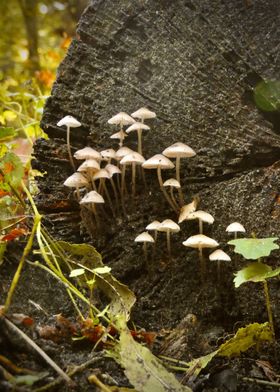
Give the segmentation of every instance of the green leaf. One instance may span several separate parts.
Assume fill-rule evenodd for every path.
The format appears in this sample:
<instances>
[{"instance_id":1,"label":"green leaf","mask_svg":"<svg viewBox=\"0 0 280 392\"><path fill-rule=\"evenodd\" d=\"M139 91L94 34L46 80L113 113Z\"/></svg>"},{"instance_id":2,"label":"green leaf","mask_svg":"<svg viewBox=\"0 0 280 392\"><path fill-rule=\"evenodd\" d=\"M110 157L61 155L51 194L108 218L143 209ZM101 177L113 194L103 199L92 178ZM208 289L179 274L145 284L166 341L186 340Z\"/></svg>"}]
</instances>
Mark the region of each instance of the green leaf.
<instances>
[{"instance_id":1,"label":"green leaf","mask_svg":"<svg viewBox=\"0 0 280 392\"><path fill-rule=\"evenodd\" d=\"M0 177L0 189L9 190L9 185L12 185L14 187L18 187L24 175L24 169L22 164L18 156L11 152L8 152L1 158L0 163L0 168L1 172Z\"/></svg>"},{"instance_id":2,"label":"green leaf","mask_svg":"<svg viewBox=\"0 0 280 392\"><path fill-rule=\"evenodd\" d=\"M4 256L7 246L7 242L6 241L4 242L0 242L0 267L3 264Z\"/></svg>"},{"instance_id":3,"label":"green leaf","mask_svg":"<svg viewBox=\"0 0 280 392\"><path fill-rule=\"evenodd\" d=\"M269 256L272 250L280 248L274 241L278 240L278 237L273 237L271 238L249 238L237 239L229 241L228 244L235 246L234 252L242 255L246 259L252 259L256 260L262 257Z\"/></svg>"},{"instance_id":4,"label":"green leaf","mask_svg":"<svg viewBox=\"0 0 280 392\"><path fill-rule=\"evenodd\" d=\"M274 270L269 266L260 262L253 262L235 274L234 283L236 288L237 288L242 284L248 282L260 282L272 277L274 277L280 274L280 268L278 268Z\"/></svg>"},{"instance_id":5,"label":"green leaf","mask_svg":"<svg viewBox=\"0 0 280 392\"><path fill-rule=\"evenodd\" d=\"M256 323L250 324L243 328L239 328L234 337L230 339L221 345L217 350L202 357L195 359L188 363L189 367L186 376L190 378L191 376L193 381L215 356L230 357L240 355L241 353L246 351L253 346L258 345L262 342L269 342L273 341L273 335L270 326L268 322L262 324Z\"/></svg>"},{"instance_id":6,"label":"green leaf","mask_svg":"<svg viewBox=\"0 0 280 392\"><path fill-rule=\"evenodd\" d=\"M85 273L85 269L81 268L77 269L75 269L70 272L69 277L76 277L84 274Z\"/></svg>"},{"instance_id":7,"label":"green leaf","mask_svg":"<svg viewBox=\"0 0 280 392\"><path fill-rule=\"evenodd\" d=\"M101 255L97 252L95 248L87 244L72 244L62 241L58 241L51 244L52 249L56 256L58 261L62 264L66 261L78 267L83 268L94 275L97 287L110 299L109 312L111 316L115 317L121 314L125 315L126 319L128 320L132 306L134 305L136 299L134 293L125 285L120 282L109 272L110 268L104 265L102 261ZM65 258L61 257L61 253L64 254ZM57 252L57 248L59 248L59 253Z\"/></svg>"},{"instance_id":8,"label":"green leaf","mask_svg":"<svg viewBox=\"0 0 280 392\"><path fill-rule=\"evenodd\" d=\"M135 341L126 325L124 318L120 317L117 321L117 327L120 332L119 342L118 342L113 350L107 354L112 357L125 369L125 373L128 379L138 392L164 392L168 391L172 392L191 392L191 389L179 383L173 374L168 372L158 359L151 353L149 349L143 346Z\"/></svg>"},{"instance_id":9,"label":"green leaf","mask_svg":"<svg viewBox=\"0 0 280 392\"><path fill-rule=\"evenodd\" d=\"M16 136L16 132L14 128L10 127L0 127L0 143L2 143L6 141L15 137Z\"/></svg>"}]
</instances>

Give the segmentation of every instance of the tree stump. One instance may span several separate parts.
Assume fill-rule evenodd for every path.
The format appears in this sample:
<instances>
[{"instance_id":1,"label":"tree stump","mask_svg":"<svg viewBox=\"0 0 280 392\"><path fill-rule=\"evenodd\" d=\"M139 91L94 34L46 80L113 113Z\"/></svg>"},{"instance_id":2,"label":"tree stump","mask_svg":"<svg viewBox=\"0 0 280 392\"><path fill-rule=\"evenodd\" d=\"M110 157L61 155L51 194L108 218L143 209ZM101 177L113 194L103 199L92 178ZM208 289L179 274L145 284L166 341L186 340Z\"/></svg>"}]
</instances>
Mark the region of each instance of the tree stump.
<instances>
[{"instance_id":1,"label":"tree stump","mask_svg":"<svg viewBox=\"0 0 280 392\"><path fill-rule=\"evenodd\" d=\"M73 151L88 145L98 150L117 146L109 137L114 131L106 121L120 110L130 113L144 105L157 113L157 118L150 121L151 130L144 134L143 152L146 159L178 141L188 143L198 154L189 160L182 160L182 183L186 202L190 202L195 194L199 194L201 200L200 207L214 215L216 223L206 228L206 234L216 238L225 249L228 238L225 233L226 226L233 221L239 221L245 226L249 237L253 231L257 237L279 236L280 201L280 153L279 92L269 100L267 93L271 81L277 85L280 75L279 39L278 32L280 7L276 0L229 1L215 0L189 1L146 0L140 1L108 0L92 1L82 16L74 39L64 60L59 68L56 81L44 111L42 126L50 139L37 141L34 166L46 174L39 182L40 194L37 200L38 207L45 216L45 221L55 237L74 242L90 241L101 253L116 275L131 286L139 298L135 309L139 320L145 321L146 326L173 325L187 313L194 313L201 319L215 322L219 319L224 326L241 319L261 321L266 319L265 308L261 297L252 296L247 286L233 290L232 273L236 266L225 266L222 290L215 288L215 267L207 262L210 293L200 287L199 269L196 253L183 247L182 242L189 236L196 233L196 224L183 224L181 233L175 235L172 244L172 261L166 257L164 237L159 239L159 253L151 263L153 271L147 276L141 251L133 240L154 219L177 218L162 197L158 188L155 171L146 172L147 189L138 183L135 202L127 198L127 215L105 218L99 232L92 228L88 214L80 214L80 207L63 183L71 173L66 146L66 130L55 125L64 115L71 114L82 123L82 127L71 130L71 142ZM124 144L136 150L137 137L131 133ZM244 265L238 258L237 267ZM280 314L275 315L278 324ZM277 261L271 257L272 265ZM190 298L194 293L196 300Z\"/></svg>"}]
</instances>

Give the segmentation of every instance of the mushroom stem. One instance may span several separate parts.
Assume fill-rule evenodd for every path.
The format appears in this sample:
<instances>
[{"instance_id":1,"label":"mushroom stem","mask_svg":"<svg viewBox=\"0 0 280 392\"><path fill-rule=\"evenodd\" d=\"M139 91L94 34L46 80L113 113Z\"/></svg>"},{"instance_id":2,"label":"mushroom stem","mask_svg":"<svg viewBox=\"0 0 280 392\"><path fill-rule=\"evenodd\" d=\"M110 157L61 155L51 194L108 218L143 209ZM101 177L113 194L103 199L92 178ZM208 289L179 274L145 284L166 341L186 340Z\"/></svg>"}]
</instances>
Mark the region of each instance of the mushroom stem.
<instances>
[{"instance_id":1,"label":"mushroom stem","mask_svg":"<svg viewBox=\"0 0 280 392\"><path fill-rule=\"evenodd\" d=\"M125 177L126 165L124 164L122 165L121 174L121 202L123 211L125 214L124 199L125 182Z\"/></svg>"},{"instance_id":2,"label":"mushroom stem","mask_svg":"<svg viewBox=\"0 0 280 392\"><path fill-rule=\"evenodd\" d=\"M199 223L199 233L202 234L203 234L203 223L202 219L198 219Z\"/></svg>"},{"instance_id":3,"label":"mushroom stem","mask_svg":"<svg viewBox=\"0 0 280 392\"><path fill-rule=\"evenodd\" d=\"M102 181L102 188L103 188L107 199L111 210L113 215L114 217L115 215L115 213L112 201L107 186L105 182L105 179L101 179Z\"/></svg>"},{"instance_id":4,"label":"mushroom stem","mask_svg":"<svg viewBox=\"0 0 280 392\"><path fill-rule=\"evenodd\" d=\"M170 195L171 193L171 198L173 202L177 209L178 211L179 209L179 205L178 205L174 195L174 187L171 186Z\"/></svg>"},{"instance_id":5,"label":"mushroom stem","mask_svg":"<svg viewBox=\"0 0 280 392\"><path fill-rule=\"evenodd\" d=\"M163 182L161 174L161 169L158 165L157 170L157 175L161 191L162 191L167 201L173 210L177 213L178 211L175 205L174 205L167 192L163 185Z\"/></svg>"},{"instance_id":6,"label":"mushroom stem","mask_svg":"<svg viewBox=\"0 0 280 392\"><path fill-rule=\"evenodd\" d=\"M77 199L79 203L81 199L80 194L79 187L74 188L76 189Z\"/></svg>"},{"instance_id":7,"label":"mushroom stem","mask_svg":"<svg viewBox=\"0 0 280 392\"><path fill-rule=\"evenodd\" d=\"M147 243L145 242L143 242L143 251L145 259L146 266L148 269L147 261L148 263L147 250Z\"/></svg>"},{"instance_id":8,"label":"mushroom stem","mask_svg":"<svg viewBox=\"0 0 280 392\"><path fill-rule=\"evenodd\" d=\"M99 225L99 219L98 214L96 208L96 206L93 202L92 209L96 222L96 226L98 229Z\"/></svg>"},{"instance_id":9,"label":"mushroom stem","mask_svg":"<svg viewBox=\"0 0 280 392\"><path fill-rule=\"evenodd\" d=\"M203 279L205 272L205 262L203 254L203 250L202 247L197 248L199 249L199 258L200 262L201 276Z\"/></svg>"},{"instance_id":10,"label":"mushroom stem","mask_svg":"<svg viewBox=\"0 0 280 392\"><path fill-rule=\"evenodd\" d=\"M271 330L273 337L274 341L275 339L275 333L273 319L271 304L269 296L269 294L267 282L265 279L263 282L264 293L266 302L266 306L268 315L268 318Z\"/></svg>"},{"instance_id":11,"label":"mushroom stem","mask_svg":"<svg viewBox=\"0 0 280 392\"><path fill-rule=\"evenodd\" d=\"M135 196L136 180L136 163L134 162L132 162L132 196L133 200Z\"/></svg>"},{"instance_id":12,"label":"mushroom stem","mask_svg":"<svg viewBox=\"0 0 280 392\"><path fill-rule=\"evenodd\" d=\"M167 247L169 259L171 256L171 250L170 235L170 230L168 230L166 231L167 241Z\"/></svg>"},{"instance_id":13,"label":"mushroom stem","mask_svg":"<svg viewBox=\"0 0 280 392\"><path fill-rule=\"evenodd\" d=\"M178 155L176 158L176 177L177 181L181 184L180 177L180 158ZM179 188L178 190L179 194L180 206L182 207L184 204L184 200L183 195L182 188Z\"/></svg>"},{"instance_id":14,"label":"mushroom stem","mask_svg":"<svg viewBox=\"0 0 280 392\"><path fill-rule=\"evenodd\" d=\"M137 131L138 139L138 153L142 155L143 155L142 152L142 129L138 129Z\"/></svg>"},{"instance_id":15,"label":"mushroom stem","mask_svg":"<svg viewBox=\"0 0 280 392\"><path fill-rule=\"evenodd\" d=\"M117 209L118 211L119 209L119 200L117 191L113 178L110 178L110 182L112 187L115 198Z\"/></svg>"},{"instance_id":16,"label":"mushroom stem","mask_svg":"<svg viewBox=\"0 0 280 392\"><path fill-rule=\"evenodd\" d=\"M75 166L71 152L70 139L70 127L71 126L67 125L67 148L70 162L75 172L76 169Z\"/></svg>"},{"instance_id":17,"label":"mushroom stem","mask_svg":"<svg viewBox=\"0 0 280 392\"><path fill-rule=\"evenodd\" d=\"M218 260L217 263L217 278L219 284L221 280L221 260Z\"/></svg>"},{"instance_id":18,"label":"mushroom stem","mask_svg":"<svg viewBox=\"0 0 280 392\"><path fill-rule=\"evenodd\" d=\"M234 232L234 239L237 239L237 232Z\"/></svg>"}]
</instances>

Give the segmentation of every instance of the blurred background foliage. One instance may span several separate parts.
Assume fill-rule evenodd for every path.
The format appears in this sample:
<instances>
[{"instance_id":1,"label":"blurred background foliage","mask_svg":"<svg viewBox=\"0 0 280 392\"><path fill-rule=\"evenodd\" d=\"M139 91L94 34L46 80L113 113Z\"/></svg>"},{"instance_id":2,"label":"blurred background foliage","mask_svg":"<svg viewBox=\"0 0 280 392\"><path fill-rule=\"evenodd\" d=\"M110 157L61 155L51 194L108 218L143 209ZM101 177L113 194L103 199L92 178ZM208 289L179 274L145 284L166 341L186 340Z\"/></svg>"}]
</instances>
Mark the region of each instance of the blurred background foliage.
<instances>
[{"instance_id":1,"label":"blurred background foliage","mask_svg":"<svg viewBox=\"0 0 280 392\"><path fill-rule=\"evenodd\" d=\"M33 143L38 137L47 137L40 128L40 121L45 101L50 94L51 88L55 78L57 67L64 57L74 35L77 23L89 0L42 0L0 0L0 140L0 231L0 264L1 262L1 246L11 231L18 230L18 222L22 222L25 212L19 200L22 195L21 180L31 189L32 180L37 173L32 170L31 165Z\"/></svg>"}]
</instances>

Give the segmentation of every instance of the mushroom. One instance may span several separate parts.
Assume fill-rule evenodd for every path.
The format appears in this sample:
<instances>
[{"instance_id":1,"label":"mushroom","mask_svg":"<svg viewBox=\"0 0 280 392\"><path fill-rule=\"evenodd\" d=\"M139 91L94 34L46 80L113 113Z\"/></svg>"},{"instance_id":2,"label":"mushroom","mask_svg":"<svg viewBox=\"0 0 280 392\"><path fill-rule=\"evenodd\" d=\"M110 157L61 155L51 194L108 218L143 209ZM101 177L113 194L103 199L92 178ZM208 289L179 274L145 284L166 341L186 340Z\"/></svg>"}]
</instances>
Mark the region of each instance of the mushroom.
<instances>
[{"instance_id":1,"label":"mushroom","mask_svg":"<svg viewBox=\"0 0 280 392\"><path fill-rule=\"evenodd\" d=\"M121 147L123 146L123 142L125 138L125 137L129 136L122 130L110 136L110 139L119 139L119 146Z\"/></svg>"},{"instance_id":2,"label":"mushroom","mask_svg":"<svg viewBox=\"0 0 280 392\"><path fill-rule=\"evenodd\" d=\"M96 160L92 159L88 159L82 163L78 168L77 171L85 174L88 179L92 181L93 190L94 189L96 190L95 184L92 178L94 174L95 173L100 170L100 166L99 164Z\"/></svg>"},{"instance_id":3,"label":"mushroom","mask_svg":"<svg viewBox=\"0 0 280 392\"><path fill-rule=\"evenodd\" d=\"M146 265L148 260L147 253L147 242L154 243L154 240L152 236L147 232L142 232L141 234L136 237L134 241L143 243L143 250L146 263Z\"/></svg>"},{"instance_id":4,"label":"mushroom","mask_svg":"<svg viewBox=\"0 0 280 392\"><path fill-rule=\"evenodd\" d=\"M92 206L92 210L95 217L97 227L98 225L99 227L99 220L98 215L95 204L100 203L104 203L104 198L100 194L95 191L91 191L85 195L80 202L80 205L85 205L89 204Z\"/></svg>"},{"instance_id":5,"label":"mushroom","mask_svg":"<svg viewBox=\"0 0 280 392\"><path fill-rule=\"evenodd\" d=\"M107 170L103 169L98 170L100 171L95 172L92 178L92 181L100 180L98 190L99 193L103 193L102 192L104 188L104 191L113 215L115 215L115 211L114 210L112 201L108 190L105 181L105 179L109 179L110 177L110 176Z\"/></svg>"},{"instance_id":6,"label":"mushroom","mask_svg":"<svg viewBox=\"0 0 280 392\"><path fill-rule=\"evenodd\" d=\"M246 232L246 231L243 225L237 222L235 222L231 223L228 227L227 225L226 231L229 233L234 233L234 237L236 240L237 236L237 232Z\"/></svg>"},{"instance_id":7,"label":"mushroom","mask_svg":"<svg viewBox=\"0 0 280 392\"><path fill-rule=\"evenodd\" d=\"M105 167L105 170L109 173L111 185L115 196L117 207L118 209L119 205L119 200L117 191L113 178L112 178L114 174L121 174L121 170L116 166L111 164L107 164Z\"/></svg>"},{"instance_id":8,"label":"mushroom","mask_svg":"<svg viewBox=\"0 0 280 392\"><path fill-rule=\"evenodd\" d=\"M198 205L200 200L198 196L195 196L192 202L188 204L181 207L180 213L178 221L178 223L181 223L186 220L190 213L194 212L196 209Z\"/></svg>"},{"instance_id":9,"label":"mushroom","mask_svg":"<svg viewBox=\"0 0 280 392\"><path fill-rule=\"evenodd\" d=\"M151 119L156 117L156 113L151 111L148 109L144 107L142 107L130 115L134 118L140 119L142 123L147 119Z\"/></svg>"},{"instance_id":10,"label":"mushroom","mask_svg":"<svg viewBox=\"0 0 280 392\"><path fill-rule=\"evenodd\" d=\"M122 174L122 178L121 193L123 197L124 182L125 180L125 168L127 164L131 164L132 166L132 195L133 199L135 195L136 181L136 164L141 165L139 164L143 164L144 161L145 163L145 158L140 154L136 152L134 152L124 156L120 162L120 164L124 166L124 168Z\"/></svg>"},{"instance_id":11,"label":"mushroom","mask_svg":"<svg viewBox=\"0 0 280 392\"><path fill-rule=\"evenodd\" d=\"M166 219L161 223L157 229L157 230L162 232L166 232L167 240L167 248L169 257L171 257L171 253L170 234L172 233L176 233L180 231L180 227L172 220L170 219Z\"/></svg>"},{"instance_id":12,"label":"mushroom","mask_svg":"<svg viewBox=\"0 0 280 392\"><path fill-rule=\"evenodd\" d=\"M114 149L110 148L111 149L107 149L100 152L101 155L103 159L109 163L110 164L112 159L115 159L116 153Z\"/></svg>"},{"instance_id":13,"label":"mushroom","mask_svg":"<svg viewBox=\"0 0 280 392\"><path fill-rule=\"evenodd\" d=\"M159 221L156 220L150 223L150 224L146 226L146 230L150 231L154 231L155 232L154 235L154 242L158 241L157 240L157 235L158 229L161 224Z\"/></svg>"},{"instance_id":14,"label":"mushroom","mask_svg":"<svg viewBox=\"0 0 280 392\"><path fill-rule=\"evenodd\" d=\"M209 259L212 261L218 261L217 268L218 281L220 281L220 261L231 261L231 260L230 256L223 251L224 250L218 249L217 249L209 255Z\"/></svg>"},{"instance_id":15,"label":"mushroom","mask_svg":"<svg viewBox=\"0 0 280 392\"><path fill-rule=\"evenodd\" d=\"M177 189L181 188L180 184L176 179L172 178L171 178L167 180L163 183L164 188L165 187L170 187L170 195L173 202L177 209L179 209L179 207L175 198L173 190L175 189L173 188L177 188Z\"/></svg>"},{"instance_id":16,"label":"mushroom","mask_svg":"<svg viewBox=\"0 0 280 392\"><path fill-rule=\"evenodd\" d=\"M203 254L203 248L214 248L218 246L218 242L211 238L202 234L198 234L190 237L185 241L183 243L184 246L195 248L199 250L199 256L201 272L202 276L205 274L205 264Z\"/></svg>"},{"instance_id":17,"label":"mushroom","mask_svg":"<svg viewBox=\"0 0 280 392\"><path fill-rule=\"evenodd\" d=\"M130 126L126 129L126 133L128 134L133 131L137 131L138 141L138 153L142 155L142 130L148 130L151 128L145 124L138 122L136 122Z\"/></svg>"},{"instance_id":18,"label":"mushroom","mask_svg":"<svg viewBox=\"0 0 280 392\"><path fill-rule=\"evenodd\" d=\"M129 125L135 123L135 120L126 113L125 112L121 112L114 116L110 119L108 121L109 124L120 125L120 128L119 137L112 137L113 136L117 134L115 134L110 137L113 138L118 138L120 139L120 143L119 144L121 148L123 144L123 141L126 135L124 131L123 130L123 126L125 125Z\"/></svg>"},{"instance_id":19,"label":"mushroom","mask_svg":"<svg viewBox=\"0 0 280 392\"><path fill-rule=\"evenodd\" d=\"M200 210L190 213L186 218L186 220L191 220L198 219L199 223L199 233L202 234L203 232L203 222L205 222L209 224L213 224L214 220L214 217L210 214L204 211Z\"/></svg>"},{"instance_id":20,"label":"mushroom","mask_svg":"<svg viewBox=\"0 0 280 392\"><path fill-rule=\"evenodd\" d=\"M170 158L176 158L176 178L179 183L181 183L180 178L180 159L183 158L187 158L192 157L196 155L195 151L192 148L185 144L180 142L178 142L168 147L164 150L162 154L167 157ZM179 189L180 205L182 206L184 203L182 190L180 187Z\"/></svg>"},{"instance_id":21,"label":"mushroom","mask_svg":"<svg viewBox=\"0 0 280 392\"><path fill-rule=\"evenodd\" d=\"M76 172L66 179L64 183L65 186L70 187L76 188L77 196L78 201L80 201L80 195L79 188L88 186L88 180L80 173L78 173Z\"/></svg>"},{"instance_id":22,"label":"mushroom","mask_svg":"<svg viewBox=\"0 0 280 392\"><path fill-rule=\"evenodd\" d=\"M100 159L102 158L100 153L94 149L90 147L84 147L83 149L77 150L74 154L75 159L80 160L94 159L94 160L98 161L102 160Z\"/></svg>"},{"instance_id":23,"label":"mushroom","mask_svg":"<svg viewBox=\"0 0 280 392\"><path fill-rule=\"evenodd\" d=\"M68 151L69 159L74 170L75 170L75 165L72 156L71 152L70 139L70 129L73 128L80 127L81 125L81 124L77 119L70 115L67 115L58 122L57 125L60 127L66 125L67 131L67 138L66 136L67 143L67 147Z\"/></svg>"},{"instance_id":24,"label":"mushroom","mask_svg":"<svg viewBox=\"0 0 280 392\"><path fill-rule=\"evenodd\" d=\"M116 154L115 159L119 162L124 156L129 154L135 151L125 146L124 146L120 148L116 151ZM121 187L120 182L118 177L118 183L119 191L121 194ZM124 170L124 166L122 166L121 169L122 172ZM124 190L126 194L126 186L124 189ZM125 184L124 185L125 187Z\"/></svg>"},{"instance_id":25,"label":"mushroom","mask_svg":"<svg viewBox=\"0 0 280 392\"><path fill-rule=\"evenodd\" d=\"M161 170L164 169L172 169L174 168L174 164L166 157L160 154L157 154L152 157L144 162L141 166L145 169L157 169L157 175L161 191L163 192L165 197L169 204L176 213L178 209L174 205L167 192L163 185L163 182L161 174Z\"/></svg>"}]
</instances>

